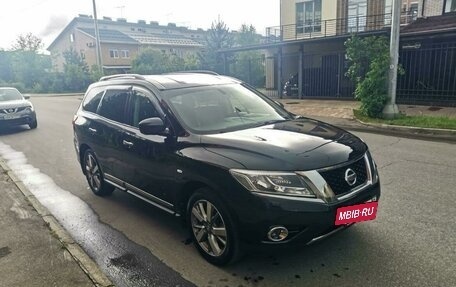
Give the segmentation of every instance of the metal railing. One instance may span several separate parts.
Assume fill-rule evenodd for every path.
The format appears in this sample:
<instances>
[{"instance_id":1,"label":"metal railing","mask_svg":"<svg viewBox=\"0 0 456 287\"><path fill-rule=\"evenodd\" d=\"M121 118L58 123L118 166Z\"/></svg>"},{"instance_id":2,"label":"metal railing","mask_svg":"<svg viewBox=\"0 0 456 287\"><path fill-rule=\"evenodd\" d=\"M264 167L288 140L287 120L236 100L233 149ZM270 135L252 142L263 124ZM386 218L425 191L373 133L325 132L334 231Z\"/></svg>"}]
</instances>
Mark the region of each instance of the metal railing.
<instances>
[{"instance_id":1,"label":"metal railing","mask_svg":"<svg viewBox=\"0 0 456 287\"><path fill-rule=\"evenodd\" d=\"M351 17L326 20L319 20L294 24L270 27L266 27L266 43L272 43L287 41L305 39L321 38L345 35L349 35L349 34L384 30L390 27L391 23L391 14L377 14L379 15L374 15ZM409 12L403 12L401 16L401 25L407 25L413 22L416 18L416 14Z\"/></svg>"}]
</instances>

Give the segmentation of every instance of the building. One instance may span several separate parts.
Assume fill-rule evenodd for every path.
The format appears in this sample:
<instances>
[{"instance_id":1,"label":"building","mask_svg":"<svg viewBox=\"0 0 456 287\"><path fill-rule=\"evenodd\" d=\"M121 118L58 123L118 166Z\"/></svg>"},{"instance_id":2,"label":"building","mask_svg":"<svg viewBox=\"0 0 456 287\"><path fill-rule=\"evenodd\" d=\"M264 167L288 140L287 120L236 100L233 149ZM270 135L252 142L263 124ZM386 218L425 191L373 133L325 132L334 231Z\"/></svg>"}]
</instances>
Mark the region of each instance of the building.
<instances>
[{"instance_id":1,"label":"building","mask_svg":"<svg viewBox=\"0 0 456 287\"><path fill-rule=\"evenodd\" d=\"M344 42L353 34L361 36L383 35L389 37L391 21L392 0L280 0L280 26L270 27L266 30L267 44L228 50L223 52L228 53L249 49L265 50L266 83L264 87L269 96L282 96L282 86L289 80L297 81L297 87L294 96L301 98L353 98L355 85L346 75L349 64L346 59ZM397 102L414 104L418 103L456 106L456 0L402 0L400 62L407 73L398 79Z\"/></svg>"},{"instance_id":2,"label":"building","mask_svg":"<svg viewBox=\"0 0 456 287\"><path fill-rule=\"evenodd\" d=\"M141 49L148 48L158 49L164 52L183 56L189 53L194 53L202 49L205 36L205 31L201 29L194 30L183 27L176 26L176 24L170 23L165 26L161 25L157 22L152 21L148 23L144 20L140 20L135 23L129 22L125 19L121 18L114 20L108 17L104 17L98 21L103 70L114 70L120 72L128 71L131 67L131 61ZM47 49L51 54L54 66L61 71L64 63L63 53L71 48L78 52L83 59L85 60L89 67L96 64L96 41L94 25L94 20L91 16L83 15L79 15L70 22L56 38Z\"/></svg>"}]
</instances>

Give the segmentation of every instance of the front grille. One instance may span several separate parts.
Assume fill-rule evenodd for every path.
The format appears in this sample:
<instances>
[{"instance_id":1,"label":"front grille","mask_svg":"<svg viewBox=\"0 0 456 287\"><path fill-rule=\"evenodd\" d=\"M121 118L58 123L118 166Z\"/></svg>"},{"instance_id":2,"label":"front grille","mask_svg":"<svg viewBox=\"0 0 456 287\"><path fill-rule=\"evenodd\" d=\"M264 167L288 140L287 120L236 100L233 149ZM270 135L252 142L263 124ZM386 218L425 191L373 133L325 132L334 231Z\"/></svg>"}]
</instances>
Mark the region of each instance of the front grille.
<instances>
[{"instance_id":1,"label":"front grille","mask_svg":"<svg viewBox=\"0 0 456 287\"><path fill-rule=\"evenodd\" d=\"M20 107L18 108L12 108L4 109L0 109L0 113L3 114L13 114L19 112L20 112L26 109L26 107Z\"/></svg>"},{"instance_id":2,"label":"front grille","mask_svg":"<svg viewBox=\"0 0 456 287\"><path fill-rule=\"evenodd\" d=\"M320 171L321 176L324 178L331 188L336 195L341 195L346 193L359 186L364 184L367 180L367 170L366 163L364 157L355 162L348 165L329 170ZM348 168L352 169L356 174L357 177L355 185L350 186L345 179L345 173Z\"/></svg>"}]
</instances>

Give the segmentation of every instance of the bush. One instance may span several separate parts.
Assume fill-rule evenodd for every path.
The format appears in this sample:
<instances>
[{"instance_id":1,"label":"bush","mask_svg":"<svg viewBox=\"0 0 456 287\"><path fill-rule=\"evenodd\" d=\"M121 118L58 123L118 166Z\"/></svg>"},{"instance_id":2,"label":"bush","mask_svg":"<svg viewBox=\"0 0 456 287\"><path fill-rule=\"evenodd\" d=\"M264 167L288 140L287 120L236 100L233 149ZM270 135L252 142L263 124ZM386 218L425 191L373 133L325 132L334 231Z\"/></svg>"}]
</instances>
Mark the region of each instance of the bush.
<instances>
[{"instance_id":1,"label":"bush","mask_svg":"<svg viewBox=\"0 0 456 287\"><path fill-rule=\"evenodd\" d=\"M378 118L382 116L382 111L388 100L387 90L387 86L389 67L389 51L387 38L383 37L371 37L361 38L354 36L345 42L347 50L347 57L350 62L350 66L346 75L356 82L355 98L361 101L361 105L360 109L363 114L370 117Z\"/></svg>"}]
</instances>

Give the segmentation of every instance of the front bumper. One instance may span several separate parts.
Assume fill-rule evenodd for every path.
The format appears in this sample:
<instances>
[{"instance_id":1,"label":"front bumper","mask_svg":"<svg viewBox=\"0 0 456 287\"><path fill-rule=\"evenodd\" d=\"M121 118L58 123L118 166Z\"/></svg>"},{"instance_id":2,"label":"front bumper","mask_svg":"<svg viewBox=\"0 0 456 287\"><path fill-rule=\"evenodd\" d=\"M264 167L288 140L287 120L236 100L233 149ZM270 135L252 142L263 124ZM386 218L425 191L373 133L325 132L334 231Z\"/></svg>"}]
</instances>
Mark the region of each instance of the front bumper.
<instances>
[{"instance_id":1,"label":"front bumper","mask_svg":"<svg viewBox=\"0 0 456 287\"><path fill-rule=\"evenodd\" d=\"M22 113L15 115L15 118L7 118L6 115L0 115L0 127L6 127L23 125L27 125L32 123L36 121L36 115L33 111L33 113Z\"/></svg>"},{"instance_id":2,"label":"front bumper","mask_svg":"<svg viewBox=\"0 0 456 287\"><path fill-rule=\"evenodd\" d=\"M330 203L326 203L317 201L302 200L283 197L272 197L267 195L255 194L250 206L255 209L250 209L250 216L240 215L240 231L241 237L245 242L254 243L277 244L283 244L295 242L306 243L311 243L323 239L337 231L344 229L351 225L335 226L336 211L340 207L349 206L364 203L375 197L378 200L380 196L380 185L378 181L375 185L370 185L348 198ZM273 242L267 238L268 231L275 226L283 226L287 228L289 232L289 236L284 240L279 242Z\"/></svg>"}]
</instances>

